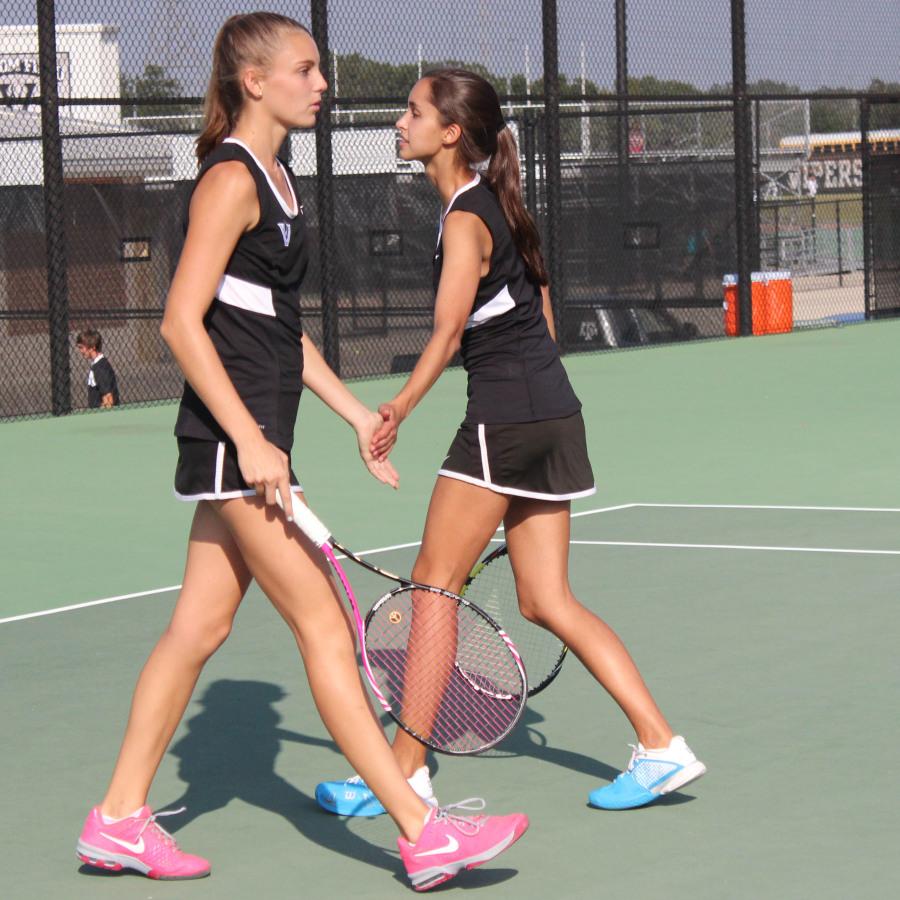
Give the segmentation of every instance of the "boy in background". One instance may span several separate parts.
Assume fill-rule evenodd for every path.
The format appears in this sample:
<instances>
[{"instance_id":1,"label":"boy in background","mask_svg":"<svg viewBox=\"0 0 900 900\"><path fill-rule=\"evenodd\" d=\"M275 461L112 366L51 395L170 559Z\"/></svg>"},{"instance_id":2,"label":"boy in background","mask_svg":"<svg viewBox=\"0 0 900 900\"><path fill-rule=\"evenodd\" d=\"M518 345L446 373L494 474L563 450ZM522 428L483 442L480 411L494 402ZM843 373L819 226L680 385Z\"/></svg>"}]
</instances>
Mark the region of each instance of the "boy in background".
<instances>
[{"instance_id":1,"label":"boy in background","mask_svg":"<svg viewBox=\"0 0 900 900\"><path fill-rule=\"evenodd\" d=\"M88 329L76 334L76 346L81 355L91 364L87 379L87 398L89 408L110 408L120 404L116 375L109 361L102 353L102 338L98 330Z\"/></svg>"}]
</instances>

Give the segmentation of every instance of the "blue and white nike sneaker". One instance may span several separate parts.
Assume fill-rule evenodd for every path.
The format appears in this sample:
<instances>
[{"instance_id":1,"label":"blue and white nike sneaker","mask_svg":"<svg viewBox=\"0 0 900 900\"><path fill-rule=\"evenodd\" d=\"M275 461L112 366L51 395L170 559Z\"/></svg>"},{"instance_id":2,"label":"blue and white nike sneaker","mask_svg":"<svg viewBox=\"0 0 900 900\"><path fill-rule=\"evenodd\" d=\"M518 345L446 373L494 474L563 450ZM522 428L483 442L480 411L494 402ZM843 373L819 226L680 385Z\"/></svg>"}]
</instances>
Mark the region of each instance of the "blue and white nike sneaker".
<instances>
[{"instance_id":1,"label":"blue and white nike sneaker","mask_svg":"<svg viewBox=\"0 0 900 900\"><path fill-rule=\"evenodd\" d=\"M321 808L336 815L367 817L382 815L387 811L358 774L343 781L324 782L317 785L315 793L316 801ZM435 797L428 768L422 766L408 780L409 784L430 807L437 808L439 803Z\"/></svg>"},{"instance_id":2,"label":"blue and white nike sneaker","mask_svg":"<svg viewBox=\"0 0 900 900\"><path fill-rule=\"evenodd\" d=\"M632 755L627 768L610 784L589 793L588 803L593 807L610 810L630 809L648 805L661 797L682 787L706 773L706 766L699 761L681 736L674 736L668 747L660 749L646 749L640 743L636 746L632 745Z\"/></svg>"}]
</instances>

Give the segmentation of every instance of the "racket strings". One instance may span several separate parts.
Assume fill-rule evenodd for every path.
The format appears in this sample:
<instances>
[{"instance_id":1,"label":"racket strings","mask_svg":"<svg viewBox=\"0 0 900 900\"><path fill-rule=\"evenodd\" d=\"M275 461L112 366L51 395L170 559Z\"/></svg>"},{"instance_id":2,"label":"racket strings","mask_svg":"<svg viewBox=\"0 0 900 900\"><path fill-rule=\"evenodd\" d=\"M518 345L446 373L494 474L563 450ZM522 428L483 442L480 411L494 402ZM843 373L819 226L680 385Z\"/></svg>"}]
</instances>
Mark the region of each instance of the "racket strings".
<instances>
[{"instance_id":1,"label":"racket strings","mask_svg":"<svg viewBox=\"0 0 900 900\"><path fill-rule=\"evenodd\" d=\"M529 683L529 694L533 694L548 684L559 670L566 652L565 645L551 632L524 618L519 609L515 580L507 553L503 552L492 558L478 570L463 590L463 595L493 617L509 636L521 654L527 668Z\"/></svg>"},{"instance_id":2,"label":"racket strings","mask_svg":"<svg viewBox=\"0 0 900 900\"><path fill-rule=\"evenodd\" d=\"M446 596L410 589L394 592L368 619L366 637L367 653L378 683L403 725L427 742L455 753L471 752L494 743L516 724L524 701L525 684L519 662L502 634L477 611Z\"/></svg>"}]
</instances>

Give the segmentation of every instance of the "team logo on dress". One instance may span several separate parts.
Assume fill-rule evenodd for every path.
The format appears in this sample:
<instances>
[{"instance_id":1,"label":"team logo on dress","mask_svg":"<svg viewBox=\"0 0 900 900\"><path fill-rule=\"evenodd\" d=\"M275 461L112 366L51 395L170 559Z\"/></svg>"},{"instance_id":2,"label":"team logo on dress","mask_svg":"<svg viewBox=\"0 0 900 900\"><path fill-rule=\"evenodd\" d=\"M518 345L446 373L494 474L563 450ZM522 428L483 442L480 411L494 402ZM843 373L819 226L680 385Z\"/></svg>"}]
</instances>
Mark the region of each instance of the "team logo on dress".
<instances>
[{"instance_id":1,"label":"team logo on dress","mask_svg":"<svg viewBox=\"0 0 900 900\"><path fill-rule=\"evenodd\" d=\"M284 246L286 247L290 244L291 234L291 223L277 223L282 236Z\"/></svg>"}]
</instances>

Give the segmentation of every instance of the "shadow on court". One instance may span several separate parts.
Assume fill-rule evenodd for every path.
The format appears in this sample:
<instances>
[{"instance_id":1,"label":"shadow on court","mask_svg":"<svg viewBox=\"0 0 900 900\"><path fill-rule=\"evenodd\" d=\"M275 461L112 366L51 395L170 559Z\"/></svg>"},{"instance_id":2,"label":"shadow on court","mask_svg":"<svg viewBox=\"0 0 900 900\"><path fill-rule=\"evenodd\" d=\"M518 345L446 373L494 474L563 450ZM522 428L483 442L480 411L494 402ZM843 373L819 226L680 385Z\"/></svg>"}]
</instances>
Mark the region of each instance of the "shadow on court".
<instances>
[{"instance_id":1,"label":"shadow on court","mask_svg":"<svg viewBox=\"0 0 900 900\"><path fill-rule=\"evenodd\" d=\"M199 702L203 710L187 722L187 734L172 746L170 753L180 761L178 775L188 785L182 795L160 809L186 808L184 812L160 823L173 834L201 816L223 808L231 801L237 799L280 816L308 840L328 850L346 855L391 872L399 882L406 883L398 853L370 843L349 830L345 819L324 813L312 798L276 773L275 764L283 741L336 749L332 741L303 735L280 727L282 717L273 705L286 697L284 690L276 684L245 680L219 680L209 685ZM501 883L515 875L515 869L494 869L471 874L465 881L465 888ZM98 870L83 867L82 872L105 875Z\"/></svg>"},{"instance_id":2,"label":"shadow on court","mask_svg":"<svg viewBox=\"0 0 900 900\"><path fill-rule=\"evenodd\" d=\"M312 798L276 773L275 764L283 741L339 751L333 741L301 734L281 727L282 716L273 706L286 697L284 690L276 684L260 681L223 679L211 683L199 701L202 711L187 721L187 734L173 745L169 752L179 760L178 775L188 785L182 795L159 809L186 809L183 813L161 822L173 834L204 815L222 809L233 800L240 800L282 817L305 838L328 850L348 856L389 871L399 883L407 884L396 852L370 843L348 829L346 819L323 812ZM500 761L512 757L527 757L584 774L599 781L612 781L620 770L589 756L563 748L551 747L539 726L546 717L527 706L519 726L500 746L481 757ZM467 889L499 884L517 875L515 870L492 868L470 873L462 882L453 881L452 886ZM100 878L130 877L137 874L127 871L113 873L82 865L79 873ZM693 800L691 796L674 794L659 801L657 805L675 805ZM429 764L433 777L439 769L440 758L429 753Z\"/></svg>"},{"instance_id":3,"label":"shadow on court","mask_svg":"<svg viewBox=\"0 0 900 900\"><path fill-rule=\"evenodd\" d=\"M502 759L512 757L529 757L539 761L569 769L597 779L611 781L619 774L619 770L593 757L563 748L550 746L546 736L537 726L546 721L545 716L526 705L522 718L512 734L496 748L482 755L486 758Z\"/></svg>"},{"instance_id":4,"label":"shadow on court","mask_svg":"<svg viewBox=\"0 0 900 900\"><path fill-rule=\"evenodd\" d=\"M397 867L396 856L362 839L347 829L343 820L323 813L312 798L275 773L275 763L283 742L292 742L318 747L334 747L333 742L300 734L280 727L281 715L273 706L287 695L281 687L267 682L243 680L218 680L209 685L199 702L203 710L187 722L187 734L173 745L169 752L179 760L178 776L188 785L183 795L161 808L174 809L186 807L185 812L162 823L169 831L176 832L201 816L223 808L233 800L240 800L280 816L311 842L394 872Z\"/></svg>"}]
</instances>

